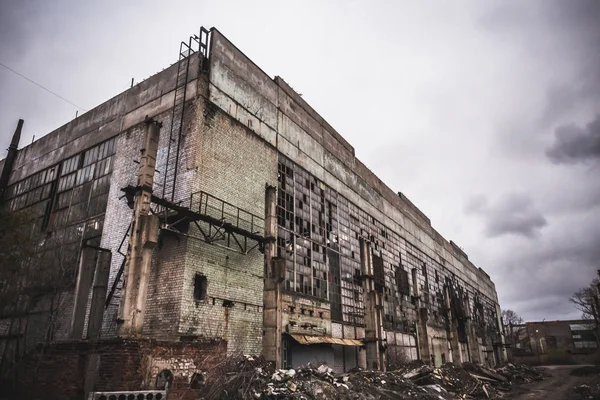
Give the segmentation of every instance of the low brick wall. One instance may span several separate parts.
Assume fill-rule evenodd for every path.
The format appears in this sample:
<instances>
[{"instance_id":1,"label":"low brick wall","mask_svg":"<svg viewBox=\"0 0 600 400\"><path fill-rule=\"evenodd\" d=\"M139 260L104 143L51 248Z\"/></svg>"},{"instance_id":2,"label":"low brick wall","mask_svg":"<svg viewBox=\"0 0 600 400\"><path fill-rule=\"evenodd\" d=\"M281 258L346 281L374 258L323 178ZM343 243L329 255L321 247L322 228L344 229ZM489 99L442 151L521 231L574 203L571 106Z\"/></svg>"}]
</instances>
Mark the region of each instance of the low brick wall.
<instances>
[{"instance_id":1,"label":"low brick wall","mask_svg":"<svg viewBox=\"0 0 600 400\"><path fill-rule=\"evenodd\" d=\"M63 399L84 400L86 392L86 385L94 391L115 391L156 389L156 375L163 370L169 370L173 377L169 393L169 399L196 399L199 395L198 389L190 389L190 381L194 373L204 374L207 380L211 380L211 367L219 363L226 355L226 341L213 341L165 342L146 339L134 340L113 339L98 341L59 342L38 347L19 363L17 381L17 399Z\"/></svg>"}]
</instances>

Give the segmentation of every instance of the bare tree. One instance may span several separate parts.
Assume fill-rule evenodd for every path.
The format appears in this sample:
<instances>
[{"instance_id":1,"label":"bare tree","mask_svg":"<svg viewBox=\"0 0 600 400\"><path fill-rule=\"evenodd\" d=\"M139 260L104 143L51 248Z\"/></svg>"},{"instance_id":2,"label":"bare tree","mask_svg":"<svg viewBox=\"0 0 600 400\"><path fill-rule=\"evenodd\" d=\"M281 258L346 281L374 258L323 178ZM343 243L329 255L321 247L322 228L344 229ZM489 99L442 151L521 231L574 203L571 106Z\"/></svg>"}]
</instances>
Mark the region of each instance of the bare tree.
<instances>
[{"instance_id":1,"label":"bare tree","mask_svg":"<svg viewBox=\"0 0 600 400\"><path fill-rule=\"evenodd\" d=\"M502 310L502 320L507 337L508 341L514 346L519 340L519 330L515 331L514 326L519 325L523 323L523 318L514 311L510 309L505 309L507 310Z\"/></svg>"},{"instance_id":2,"label":"bare tree","mask_svg":"<svg viewBox=\"0 0 600 400\"><path fill-rule=\"evenodd\" d=\"M515 311L508 309L504 310L502 310L502 320L504 325L513 325L511 326L522 324L523 322L523 318L516 313Z\"/></svg>"},{"instance_id":3,"label":"bare tree","mask_svg":"<svg viewBox=\"0 0 600 400\"><path fill-rule=\"evenodd\" d=\"M569 299L574 305L577 310L581 311L582 315L582 319L588 319L598 321L598 298L600 283L600 278L594 278L589 286L577 290Z\"/></svg>"}]
</instances>

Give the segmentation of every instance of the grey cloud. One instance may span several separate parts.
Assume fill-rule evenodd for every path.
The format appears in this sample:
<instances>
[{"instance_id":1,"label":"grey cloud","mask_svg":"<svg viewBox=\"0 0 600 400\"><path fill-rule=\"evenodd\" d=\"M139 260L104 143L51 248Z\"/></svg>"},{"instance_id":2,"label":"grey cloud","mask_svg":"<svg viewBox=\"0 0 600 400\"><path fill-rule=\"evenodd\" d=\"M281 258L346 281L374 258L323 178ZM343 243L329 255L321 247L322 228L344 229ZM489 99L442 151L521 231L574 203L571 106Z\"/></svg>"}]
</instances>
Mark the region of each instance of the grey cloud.
<instances>
[{"instance_id":1,"label":"grey cloud","mask_svg":"<svg viewBox=\"0 0 600 400\"><path fill-rule=\"evenodd\" d=\"M568 229L562 229L566 224L554 227L553 231L545 233L543 238L537 241L535 246L519 246L518 243L510 242L503 243L510 251L500 256L499 261L503 266L504 273L496 284L504 288L501 298L503 307L519 310L525 310L529 313L541 316L561 315L565 318L578 318L579 314L568 304L568 299L575 290L586 285L596 275L597 261L600 257L600 219L596 213L591 212L569 221Z\"/></svg>"},{"instance_id":2,"label":"grey cloud","mask_svg":"<svg viewBox=\"0 0 600 400\"><path fill-rule=\"evenodd\" d=\"M570 113L577 112L593 103L600 102L600 30L597 25L600 20L600 2L593 0L578 0L569 3L559 0L521 2L508 0L501 2L489 13L482 18L481 22L484 27L521 50L523 65L535 66L535 69L528 69L531 80L543 77L549 80L544 87L540 87L543 99L527 108L529 115L540 128L548 129L568 117ZM531 110L540 103L541 110ZM527 63L527 57L534 63Z\"/></svg>"},{"instance_id":3,"label":"grey cloud","mask_svg":"<svg viewBox=\"0 0 600 400\"><path fill-rule=\"evenodd\" d=\"M467 204L467 211L472 213L481 214L484 218L485 228L484 230L487 237L497 237L510 234L523 236L529 238L535 237L543 227L545 227L548 223L545 217L535 207L532 200L528 195L520 193L514 193L501 197L495 204L489 205L486 197L478 196L471 198Z\"/></svg>"},{"instance_id":4,"label":"grey cloud","mask_svg":"<svg viewBox=\"0 0 600 400\"><path fill-rule=\"evenodd\" d=\"M595 119L583 127L574 124L561 126L556 129L554 143L547 149L546 154L550 160L556 163L570 163L583 162L600 158L600 114L598 114Z\"/></svg>"},{"instance_id":5,"label":"grey cloud","mask_svg":"<svg viewBox=\"0 0 600 400\"><path fill-rule=\"evenodd\" d=\"M508 85L522 86L521 95L512 94L513 102L502 117L492 123L495 133L490 147L492 154L501 154L503 172L487 169L484 173L493 177L485 188L478 187L477 191L489 195L495 190L524 193L520 197L507 196L480 208L481 202L472 199L466 204L465 213L480 218L487 240L474 236L466 248L471 256L470 246L477 248L474 259L495 278L502 307L514 309L528 319L579 318L578 314L568 302L568 296L595 277L600 255L600 185L596 175L600 159L600 116L596 115L600 101L600 2L593 0L579 0L567 3L559 0L521 2L508 0L501 2L481 19L483 28L499 39L499 50L506 43L509 54L514 56L513 72L507 75ZM559 168L555 164L592 164L593 168Z\"/></svg>"},{"instance_id":6,"label":"grey cloud","mask_svg":"<svg viewBox=\"0 0 600 400\"><path fill-rule=\"evenodd\" d=\"M556 121L570 111L577 110L591 101L597 103L600 99L600 30L597 25L600 20L600 2L593 0L578 0L567 4L563 2L553 3L542 9L543 15L548 27L556 29L561 37L561 46L568 53L559 55L573 59L574 73L568 80L554 85L547 90L547 103L542 116L542 122Z\"/></svg>"},{"instance_id":7,"label":"grey cloud","mask_svg":"<svg viewBox=\"0 0 600 400\"><path fill-rule=\"evenodd\" d=\"M488 206L488 200L486 196L481 194L477 195L471 197L467 202L465 206L465 211L468 213L477 213L485 210Z\"/></svg>"}]
</instances>

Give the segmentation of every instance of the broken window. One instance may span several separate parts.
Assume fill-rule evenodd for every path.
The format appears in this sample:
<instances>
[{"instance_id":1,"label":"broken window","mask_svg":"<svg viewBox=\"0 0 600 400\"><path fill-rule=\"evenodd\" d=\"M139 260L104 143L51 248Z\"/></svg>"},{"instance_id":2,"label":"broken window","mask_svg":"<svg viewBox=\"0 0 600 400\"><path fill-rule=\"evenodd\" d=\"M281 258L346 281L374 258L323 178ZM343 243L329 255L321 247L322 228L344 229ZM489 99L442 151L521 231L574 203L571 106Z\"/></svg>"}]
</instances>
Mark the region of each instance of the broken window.
<instances>
[{"instance_id":1,"label":"broken window","mask_svg":"<svg viewBox=\"0 0 600 400\"><path fill-rule=\"evenodd\" d=\"M382 257L373 254L372 256L374 273L375 289L377 292L382 293L385 286L385 277L384 266Z\"/></svg>"},{"instance_id":2,"label":"broken window","mask_svg":"<svg viewBox=\"0 0 600 400\"><path fill-rule=\"evenodd\" d=\"M194 301L200 301L205 300L207 295L207 285L208 287L207 277L201 274L196 274L194 280Z\"/></svg>"},{"instance_id":3,"label":"broken window","mask_svg":"<svg viewBox=\"0 0 600 400\"><path fill-rule=\"evenodd\" d=\"M418 271L416 268L412 268L411 271L412 276L413 292L413 296L417 297L419 296L418 283Z\"/></svg>"},{"instance_id":4,"label":"broken window","mask_svg":"<svg viewBox=\"0 0 600 400\"><path fill-rule=\"evenodd\" d=\"M410 287L409 283L408 272L406 271L401 267L396 267L396 282L399 292L403 295L410 295Z\"/></svg>"}]
</instances>

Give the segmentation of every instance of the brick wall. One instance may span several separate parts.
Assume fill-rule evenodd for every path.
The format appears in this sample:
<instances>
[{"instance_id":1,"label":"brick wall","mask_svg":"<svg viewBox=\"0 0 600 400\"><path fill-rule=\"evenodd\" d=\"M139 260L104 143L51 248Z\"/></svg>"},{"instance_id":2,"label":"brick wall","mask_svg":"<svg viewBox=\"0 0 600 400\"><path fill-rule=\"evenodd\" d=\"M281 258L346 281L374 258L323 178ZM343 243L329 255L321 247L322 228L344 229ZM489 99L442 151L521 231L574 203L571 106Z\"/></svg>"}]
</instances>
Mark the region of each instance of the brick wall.
<instances>
[{"instance_id":1,"label":"brick wall","mask_svg":"<svg viewBox=\"0 0 600 400\"><path fill-rule=\"evenodd\" d=\"M96 342L82 341L39 346L19 364L19 384L15 398L24 399L83 399L86 370L91 354L98 355L97 376L93 391L115 391L155 389L156 375L164 369L170 370L174 378L169 395L169 399L195 399L199 397L198 389L190 389L190 379L194 373L203 373L209 383L212 378L210 365L215 365L222 361L226 345L224 341L190 342L165 342L149 340L131 340L111 339Z\"/></svg>"},{"instance_id":2,"label":"brick wall","mask_svg":"<svg viewBox=\"0 0 600 400\"><path fill-rule=\"evenodd\" d=\"M258 249L253 249L246 255L198 240L190 239L187 243L187 258L183 283L180 331L182 335L198 335L210 337L223 337L228 339L228 352L259 353L261 349L262 331L262 303L264 256ZM204 191L248 212L264 217L264 207L265 185L277 183L277 158L275 150L238 122L233 120L206 101L199 124L195 127L198 140L195 154L198 173L193 183L194 191ZM196 273L208 277L207 299L195 302L193 295L193 284ZM192 225L189 233L199 237L199 231ZM231 307L224 307L224 300L231 301Z\"/></svg>"},{"instance_id":3,"label":"brick wall","mask_svg":"<svg viewBox=\"0 0 600 400\"><path fill-rule=\"evenodd\" d=\"M178 239L162 235L160 246L154 254L148 292L148 298L144 328L144 334L157 338L178 338L178 318L182 285L182 277L185 261L186 238L182 237ZM127 231L132 217L132 211L122 197L123 193L121 189L129 185L136 185L139 158L145 130L145 123L140 123L119 135L106 215L105 229L102 239L102 246L112 250L112 257L109 288L112 286L124 258L117 251L124 235ZM162 123L159 140L159 148L153 189L156 196L163 197L164 178L172 115L172 110L168 110L152 118ZM187 154L194 141L190 135L185 135L181 144L182 149L175 193L176 199L189 198L190 191L189 180L195 173L195 168L189 166ZM116 322L119 305L122 282L122 278L105 314L102 334L104 338L114 337L116 333ZM193 125L196 115L195 111L197 100L186 103L185 126ZM126 253L128 237L121 248L122 253Z\"/></svg>"},{"instance_id":4,"label":"brick wall","mask_svg":"<svg viewBox=\"0 0 600 400\"><path fill-rule=\"evenodd\" d=\"M105 217L104 230L100 246L112 250L111 266L108 285L109 291L113 284L124 257L118 253L119 246L128 229L132 213L125 200L120 198L123 196L122 188L127 186L136 184L136 173L138 166L133 160L139 160L140 152L140 147L143 141L143 123L121 133L116 140L116 149L112 176L111 177L109 194ZM120 295L120 286L112 299L103 319L102 338L114 337L116 330L116 320ZM120 249L125 254L127 247L127 241Z\"/></svg>"}]
</instances>

